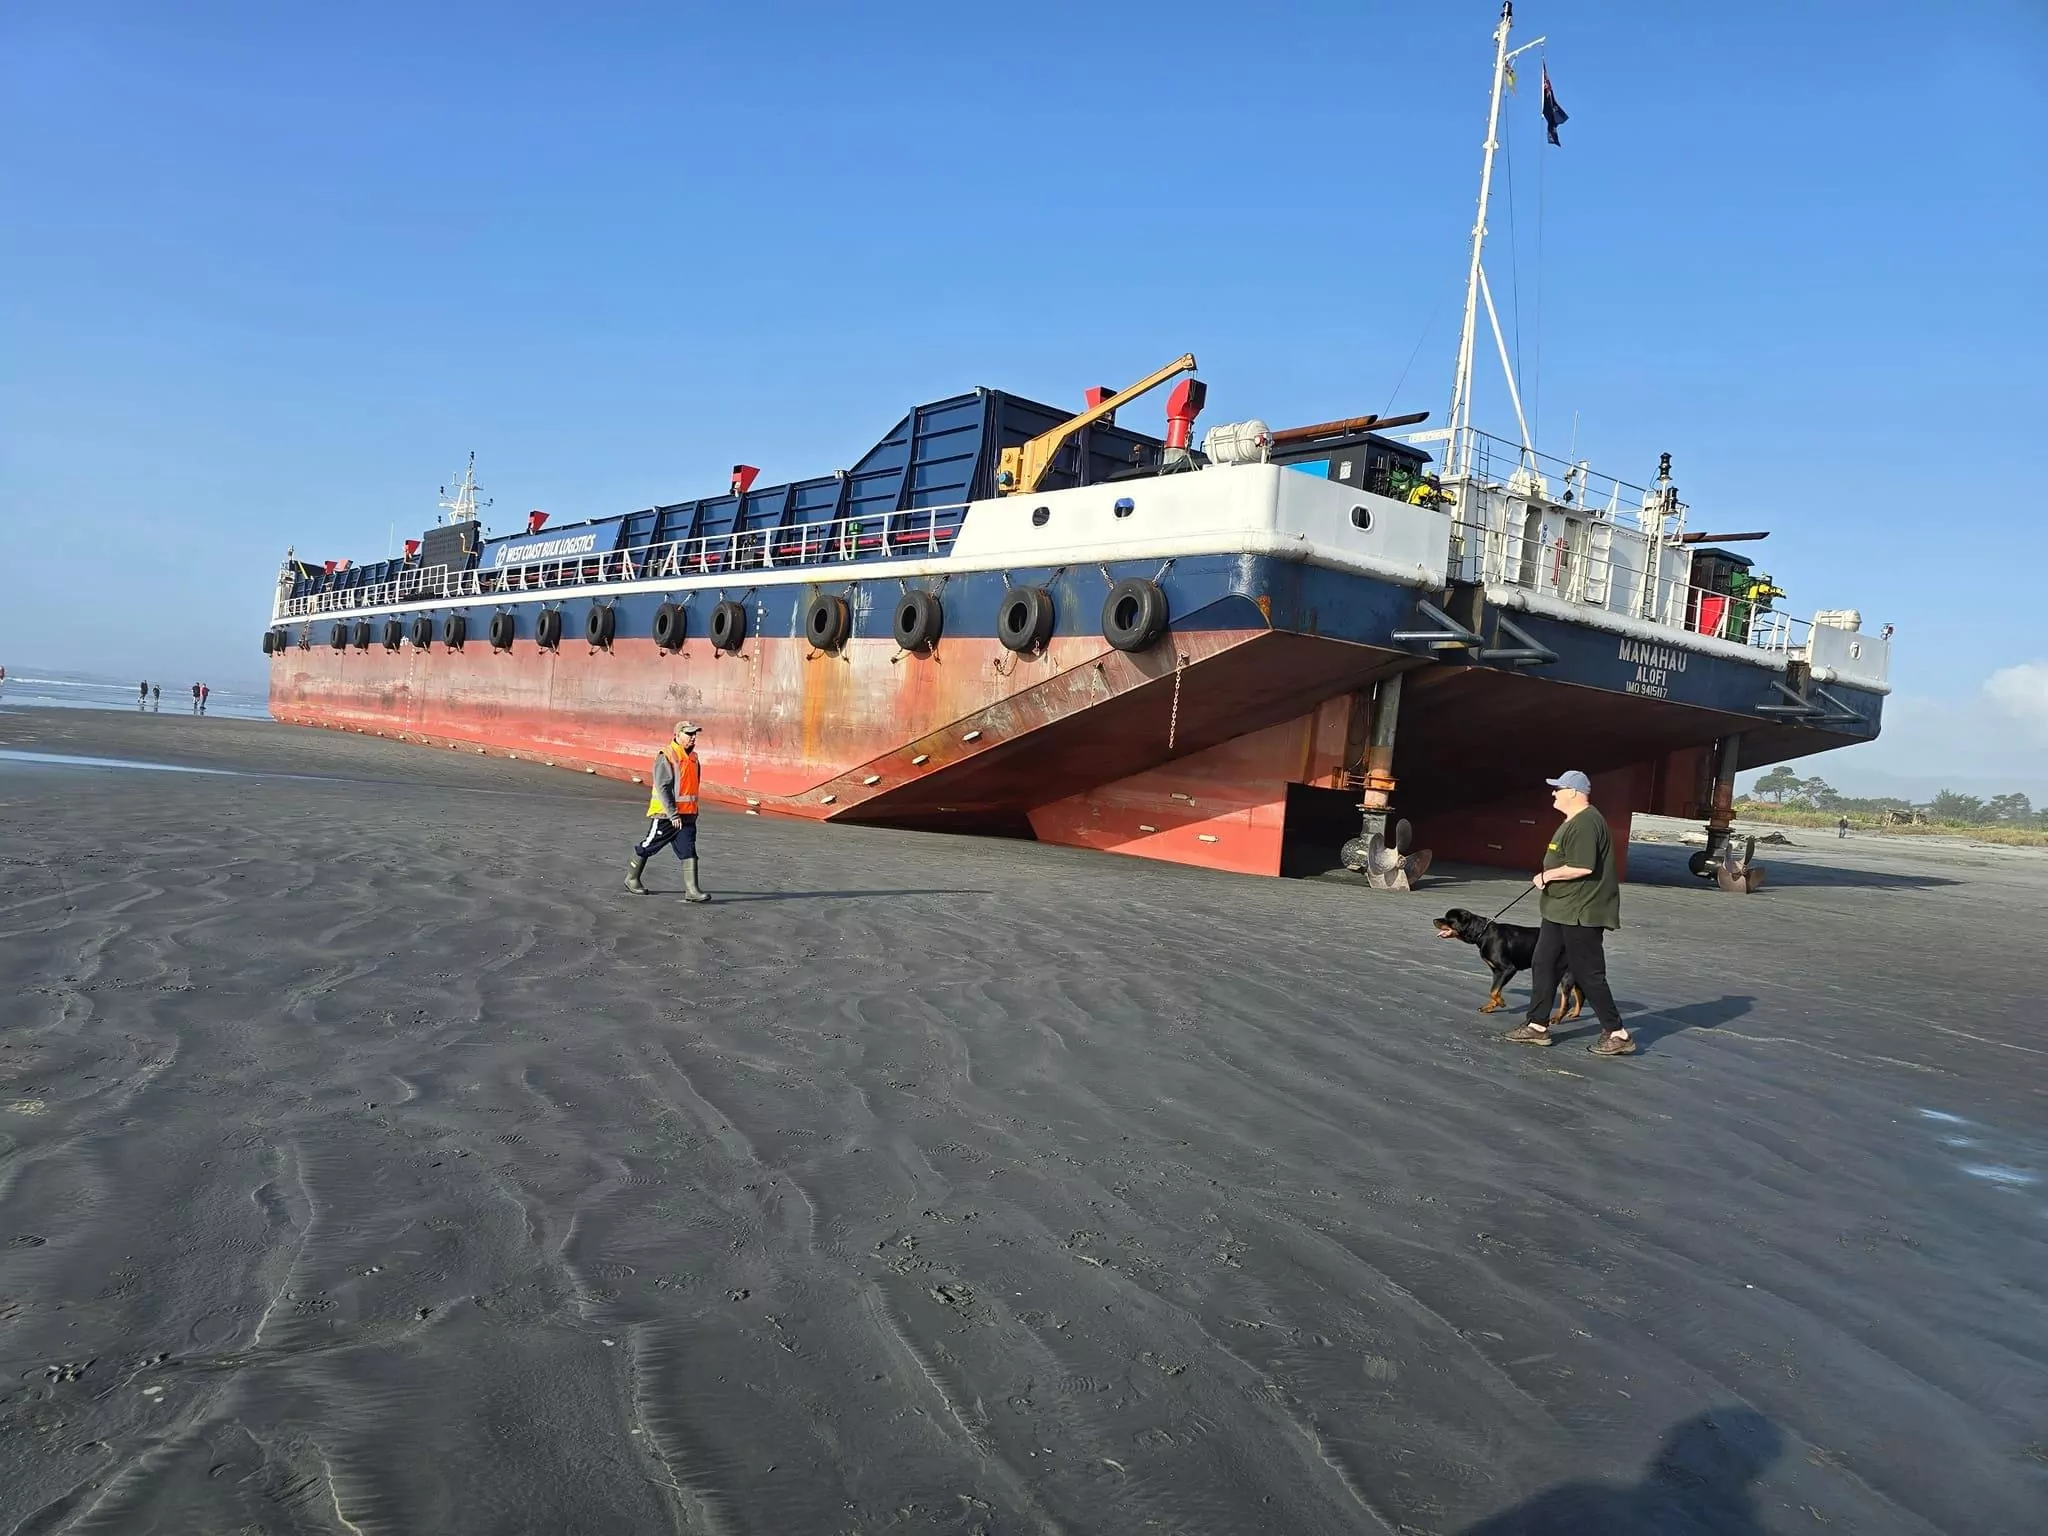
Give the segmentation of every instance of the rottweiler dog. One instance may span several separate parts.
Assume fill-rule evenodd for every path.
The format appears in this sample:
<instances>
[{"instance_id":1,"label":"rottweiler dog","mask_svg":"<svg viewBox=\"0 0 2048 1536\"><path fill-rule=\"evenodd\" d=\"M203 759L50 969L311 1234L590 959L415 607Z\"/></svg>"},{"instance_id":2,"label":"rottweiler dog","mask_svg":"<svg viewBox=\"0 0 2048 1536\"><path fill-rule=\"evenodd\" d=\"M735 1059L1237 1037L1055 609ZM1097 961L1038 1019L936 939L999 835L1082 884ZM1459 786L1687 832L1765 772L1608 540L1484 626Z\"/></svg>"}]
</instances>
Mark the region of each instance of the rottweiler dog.
<instances>
[{"instance_id":1,"label":"rottweiler dog","mask_svg":"<svg viewBox=\"0 0 2048 1536\"><path fill-rule=\"evenodd\" d=\"M1477 947L1494 980L1487 1003L1479 1010L1488 1014L1506 1007L1502 989L1520 972L1532 966L1540 929L1497 923L1465 909L1453 909L1434 921L1439 938L1460 940ZM1584 995L1567 969L1561 973L1557 1009L1549 1023L1578 1019L1583 1007Z\"/></svg>"}]
</instances>

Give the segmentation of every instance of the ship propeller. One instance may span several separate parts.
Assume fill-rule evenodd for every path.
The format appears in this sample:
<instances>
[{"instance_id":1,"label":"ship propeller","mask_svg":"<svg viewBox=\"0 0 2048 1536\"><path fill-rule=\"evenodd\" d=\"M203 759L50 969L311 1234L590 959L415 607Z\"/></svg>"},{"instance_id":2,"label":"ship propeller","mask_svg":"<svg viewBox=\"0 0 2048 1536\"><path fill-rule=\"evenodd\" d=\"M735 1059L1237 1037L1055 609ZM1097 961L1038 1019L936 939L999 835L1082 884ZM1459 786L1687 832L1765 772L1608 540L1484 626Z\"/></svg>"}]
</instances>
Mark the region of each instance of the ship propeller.
<instances>
[{"instance_id":1,"label":"ship propeller","mask_svg":"<svg viewBox=\"0 0 2048 1536\"><path fill-rule=\"evenodd\" d=\"M1713 866L1713 877L1720 890L1733 894L1750 894L1759 888L1765 881L1765 867L1754 862L1755 837L1744 838L1739 855L1736 846L1736 839L1730 838L1724 843L1720 858Z\"/></svg>"},{"instance_id":2,"label":"ship propeller","mask_svg":"<svg viewBox=\"0 0 2048 1536\"><path fill-rule=\"evenodd\" d=\"M1365 874L1369 887L1379 890L1409 891L1430 866L1433 855L1429 850L1410 851L1413 835L1412 826L1405 818L1395 824L1392 845L1378 832L1346 842L1341 856L1346 868Z\"/></svg>"}]
</instances>

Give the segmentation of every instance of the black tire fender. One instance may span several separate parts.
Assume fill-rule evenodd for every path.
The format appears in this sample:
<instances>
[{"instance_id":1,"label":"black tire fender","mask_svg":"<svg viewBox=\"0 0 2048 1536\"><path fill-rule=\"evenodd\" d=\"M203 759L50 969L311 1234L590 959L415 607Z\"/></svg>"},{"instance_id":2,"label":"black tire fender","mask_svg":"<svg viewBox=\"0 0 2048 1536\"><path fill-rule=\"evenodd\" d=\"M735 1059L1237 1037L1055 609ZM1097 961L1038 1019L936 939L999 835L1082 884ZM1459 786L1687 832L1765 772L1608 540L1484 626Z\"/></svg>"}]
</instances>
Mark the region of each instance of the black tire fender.
<instances>
[{"instance_id":1,"label":"black tire fender","mask_svg":"<svg viewBox=\"0 0 2048 1536\"><path fill-rule=\"evenodd\" d=\"M537 645L544 649L553 650L559 647L562 629L560 609L543 609L535 618L535 637Z\"/></svg>"},{"instance_id":2,"label":"black tire fender","mask_svg":"<svg viewBox=\"0 0 2048 1536\"><path fill-rule=\"evenodd\" d=\"M925 652L937 643L943 632L944 614L942 601L936 594L921 590L904 591L895 608L894 637L902 651Z\"/></svg>"},{"instance_id":3,"label":"black tire fender","mask_svg":"<svg viewBox=\"0 0 2048 1536\"><path fill-rule=\"evenodd\" d=\"M609 604L593 603L586 617L585 633L587 642L593 647L609 649L614 637L616 628L616 612Z\"/></svg>"},{"instance_id":4,"label":"black tire fender","mask_svg":"<svg viewBox=\"0 0 2048 1536\"><path fill-rule=\"evenodd\" d=\"M815 651L836 652L845 644L851 629L850 609L845 599L832 594L817 593L810 599L805 612L805 637Z\"/></svg>"},{"instance_id":5,"label":"black tire fender","mask_svg":"<svg viewBox=\"0 0 2048 1536\"><path fill-rule=\"evenodd\" d=\"M465 614L457 613L448 616L443 625L443 636L445 645L452 650L461 650L466 640L467 623Z\"/></svg>"},{"instance_id":6,"label":"black tire fender","mask_svg":"<svg viewBox=\"0 0 2048 1536\"><path fill-rule=\"evenodd\" d=\"M371 641L371 626L367 619L355 622L352 638L354 646L360 650L367 650Z\"/></svg>"},{"instance_id":7,"label":"black tire fender","mask_svg":"<svg viewBox=\"0 0 2048 1536\"><path fill-rule=\"evenodd\" d=\"M1102 635L1114 648L1127 652L1143 651L1154 644L1166 631L1169 615L1164 591L1154 582L1140 578L1125 578L1112 585L1102 607Z\"/></svg>"},{"instance_id":8,"label":"black tire fender","mask_svg":"<svg viewBox=\"0 0 2048 1536\"><path fill-rule=\"evenodd\" d=\"M490 640L494 649L501 651L511 651L517 628L512 613L502 611L493 615L490 626Z\"/></svg>"},{"instance_id":9,"label":"black tire fender","mask_svg":"<svg viewBox=\"0 0 2048 1536\"><path fill-rule=\"evenodd\" d=\"M344 650L348 643L348 626L344 623L337 623L332 626L330 641L332 648L336 650Z\"/></svg>"},{"instance_id":10,"label":"black tire fender","mask_svg":"<svg viewBox=\"0 0 2048 1536\"><path fill-rule=\"evenodd\" d=\"M652 626L653 638L659 649L669 652L677 650L684 644L687 634L687 608L682 605L665 602L657 609Z\"/></svg>"},{"instance_id":11,"label":"black tire fender","mask_svg":"<svg viewBox=\"0 0 2048 1536\"><path fill-rule=\"evenodd\" d=\"M723 652L730 653L737 652L746 639L748 629L746 609L739 602L724 599L715 606L710 617L709 626L710 637L715 648Z\"/></svg>"},{"instance_id":12,"label":"black tire fender","mask_svg":"<svg viewBox=\"0 0 2048 1536\"><path fill-rule=\"evenodd\" d=\"M998 637L1003 647L1020 654L1040 649L1049 641L1056 619L1055 607L1050 591L1040 587L1019 586L1008 589L1001 600L997 620Z\"/></svg>"},{"instance_id":13,"label":"black tire fender","mask_svg":"<svg viewBox=\"0 0 2048 1536\"><path fill-rule=\"evenodd\" d=\"M382 644L387 651L397 651L402 644L404 637L404 624L394 617L385 621L382 627Z\"/></svg>"},{"instance_id":14,"label":"black tire fender","mask_svg":"<svg viewBox=\"0 0 2048 1536\"><path fill-rule=\"evenodd\" d=\"M410 637L415 649L428 649L433 641L434 627L432 619L424 614L414 619L410 628Z\"/></svg>"}]
</instances>

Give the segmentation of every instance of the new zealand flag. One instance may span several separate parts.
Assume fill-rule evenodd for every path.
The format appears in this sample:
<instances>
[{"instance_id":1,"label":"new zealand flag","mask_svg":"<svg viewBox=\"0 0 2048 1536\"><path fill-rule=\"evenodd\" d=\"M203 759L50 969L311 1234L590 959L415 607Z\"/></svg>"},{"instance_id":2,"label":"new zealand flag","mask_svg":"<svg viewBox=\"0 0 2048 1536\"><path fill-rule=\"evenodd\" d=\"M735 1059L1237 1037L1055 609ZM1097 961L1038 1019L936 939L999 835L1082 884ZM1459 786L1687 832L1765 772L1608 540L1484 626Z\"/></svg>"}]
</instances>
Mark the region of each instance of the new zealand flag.
<instances>
[{"instance_id":1,"label":"new zealand flag","mask_svg":"<svg viewBox=\"0 0 2048 1536\"><path fill-rule=\"evenodd\" d=\"M1542 113L1546 123L1548 140L1551 145L1560 145L1557 128L1568 120L1568 115L1555 100L1548 76L1546 63L1542 69Z\"/></svg>"}]
</instances>

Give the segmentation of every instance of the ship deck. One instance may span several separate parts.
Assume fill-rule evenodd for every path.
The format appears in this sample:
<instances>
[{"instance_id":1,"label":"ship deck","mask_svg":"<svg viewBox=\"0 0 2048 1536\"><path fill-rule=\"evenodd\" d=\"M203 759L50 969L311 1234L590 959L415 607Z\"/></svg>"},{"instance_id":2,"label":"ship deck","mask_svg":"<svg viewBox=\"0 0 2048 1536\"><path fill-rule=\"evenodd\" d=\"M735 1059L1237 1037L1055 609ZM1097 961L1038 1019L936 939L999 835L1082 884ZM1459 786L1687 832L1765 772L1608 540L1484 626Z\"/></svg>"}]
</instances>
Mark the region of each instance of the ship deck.
<instances>
[{"instance_id":1,"label":"ship deck","mask_svg":"<svg viewBox=\"0 0 2048 1536\"><path fill-rule=\"evenodd\" d=\"M1434 939L1427 919L1452 904L1493 911L1516 882L1454 869L1411 897L1372 896L1341 877L1283 884L1033 844L708 813L702 843L712 907L614 894L642 799L605 779L268 723L50 711L0 715L0 748L225 769L232 777L0 763L9 821L0 983L18 1002L0 1051L0 1349L9 1370L0 1452L0 1529L53 1527L91 1507L94 1530L273 1528L287 1509L368 1531L988 1529L1603 1529L1725 1528L2028 1531L2040 1511L2048 1065L2031 970L2048 857L1851 840L1773 852L1771 884L1734 901L1691 882L1674 844L1638 842L1612 969L1644 1053L1625 1062L1497 1045L1472 952ZM150 807L139 836L108 822L111 784Z\"/></svg>"}]
</instances>

